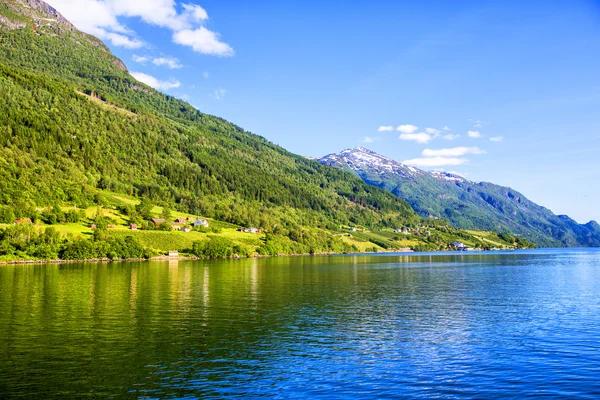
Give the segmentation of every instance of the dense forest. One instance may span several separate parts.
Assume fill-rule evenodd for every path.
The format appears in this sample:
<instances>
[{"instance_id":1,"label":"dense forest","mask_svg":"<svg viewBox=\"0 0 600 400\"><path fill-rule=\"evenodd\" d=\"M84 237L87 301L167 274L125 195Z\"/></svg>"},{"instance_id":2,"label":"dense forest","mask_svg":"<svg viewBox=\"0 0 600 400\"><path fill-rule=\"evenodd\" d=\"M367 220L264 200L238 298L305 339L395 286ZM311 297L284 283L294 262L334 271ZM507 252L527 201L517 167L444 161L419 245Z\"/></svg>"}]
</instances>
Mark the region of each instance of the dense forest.
<instances>
[{"instance_id":1,"label":"dense forest","mask_svg":"<svg viewBox=\"0 0 600 400\"><path fill-rule=\"evenodd\" d=\"M4 94L0 100L0 124L2 131L0 138L0 204L16 205L16 215L35 206L70 203L82 206L94 201L95 189L108 190L151 199L172 207L243 225L299 224L335 229L341 224L390 225L419 220L408 204L347 174L285 151L265 140L221 119L201 113L186 103L158 92L134 80L107 50L85 41L88 36L72 30L59 35L50 35L26 29L0 30L0 89Z\"/></svg>"}]
</instances>

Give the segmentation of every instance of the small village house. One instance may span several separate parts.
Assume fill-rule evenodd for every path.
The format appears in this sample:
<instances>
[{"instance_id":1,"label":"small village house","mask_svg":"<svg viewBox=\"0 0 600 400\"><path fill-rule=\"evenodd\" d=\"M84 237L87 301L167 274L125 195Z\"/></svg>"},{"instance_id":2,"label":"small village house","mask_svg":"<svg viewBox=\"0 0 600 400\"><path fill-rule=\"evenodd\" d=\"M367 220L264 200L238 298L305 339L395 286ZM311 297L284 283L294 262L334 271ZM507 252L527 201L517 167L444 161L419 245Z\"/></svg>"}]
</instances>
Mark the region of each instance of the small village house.
<instances>
[{"instance_id":1,"label":"small village house","mask_svg":"<svg viewBox=\"0 0 600 400\"><path fill-rule=\"evenodd\" d=\"M208 228L209 226L209 224L207 220L202 218L197 218L194 223L194 227L203 227Z\"/></svg>"},{"instance_id":2,"label":"small village house","mask_svg":"<svg viewBox=\"0 0 600 400\"><path fill-rule=\"evenodd\" d=\"M464 243L460 242L452 242L450 245L450 247L455 249L458 251L464 251L468 248L467 247Z\"/></svg>"},{"instance_id":3,"label":"small village house","mask_svg":"<svg viewBox=\"0 0 600 400\"><path fill-rule=\"evenodd\" d=\"M138 228L136 224L130 224L130 230L137 230Z\"/></svg>"},{"instance_id":4,"label":"small village house","mask_svg":"<svg viewBox=\"0 0 600 400\"><path fill-rule=\"evenodd\" d=\"M17 220L16 219L15 224L19 225L24 224L31 224L32 222L33 221L29 218L21 218Z\"/></svg>"},{"instance_id":5,"label":"small village house","mask_svg":"<svg viewBox=\"0 0 600 400\"><path fill-rule=\"evenodd\" d=\"M250 227L246 227L248 228L239 228L238 231L246 233L260 233L262 232L260 228Z\"/></svg>"},{"instance_id":6,"label":"small village house","mask_svg":"<svg viewBox=\"0 0 600 400\"><path fill-rule=\"evenodd\" d=\"M159 226L165 223L165 219L159 218L153 218L149 221L155 226Z\"/></svg>"},{"instance_id":7,"label":"small village house","mask_svg":"<svg viewBox=\"0 0 600 400\"><path fill-rule=\"evenodd\" d=\"M169 258L178 258L179 256L179 254L177 250L169 250L168 255Z\"/></svg>"},{"instance_id":8,"label":"small village house","mask_svg":"<svg viewBox=\"0 0 600 400\"><path fill-rule=\"evenodd\" d=\"M181 231L186 232L191 232L192 228L191 227L186 225L187 226L182 226L184 227L180 228Z\"/></svg>"}]
</instances>

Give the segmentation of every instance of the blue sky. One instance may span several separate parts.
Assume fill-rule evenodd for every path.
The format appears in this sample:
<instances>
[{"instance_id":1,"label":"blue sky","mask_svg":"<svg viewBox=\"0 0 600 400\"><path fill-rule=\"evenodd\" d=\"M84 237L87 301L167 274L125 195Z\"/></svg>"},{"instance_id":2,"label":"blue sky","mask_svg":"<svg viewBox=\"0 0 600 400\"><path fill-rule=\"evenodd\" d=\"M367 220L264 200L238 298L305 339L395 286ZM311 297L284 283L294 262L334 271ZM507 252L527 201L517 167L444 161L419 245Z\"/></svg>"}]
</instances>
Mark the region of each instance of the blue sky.
<instances>
[{"instance_id":1,"label":"blue sky","mask_svg":"<svg viewBox=\"0 0 600 400\"><path fill-rule=\"evenodd\" d=\"M291 151L305 156L319 156L362 145L392 158L424 168L454 171L476 182L481 180L509 186L558 214L567 214L582 223L600 217L600 2L588 0L552 1L374 1L332 2L264 1L260 2L184 0L48 0L80 29L101 37L126 64L133 75L167 93L185 99L204 112L218 115Z\"/></svg>"}]
</instances>

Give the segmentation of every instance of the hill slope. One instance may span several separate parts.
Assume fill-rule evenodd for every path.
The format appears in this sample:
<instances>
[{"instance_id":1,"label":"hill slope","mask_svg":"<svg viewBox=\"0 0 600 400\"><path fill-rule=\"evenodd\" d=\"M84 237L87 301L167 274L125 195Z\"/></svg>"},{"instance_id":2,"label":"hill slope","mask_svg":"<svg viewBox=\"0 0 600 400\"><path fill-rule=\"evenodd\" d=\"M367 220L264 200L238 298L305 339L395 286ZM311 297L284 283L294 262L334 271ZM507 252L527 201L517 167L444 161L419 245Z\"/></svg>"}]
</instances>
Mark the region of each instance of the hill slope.
<instances>
[{"instance_id":1,"label":"hill slope","mask_svg":"<svg viewBox=\"0 0 600 400\"><path fill-rule=\"evenodd\" d=\"M269 229L300 226L336 230L342 225L393 226L417 222L420 218L407 203L384 191L365 184L355 176L293 154L222 119L202 113L186 103L158 92L131 77L122 63L98 39L77 30L53 8L38 0L0 0L0 7L0 126L0 204L12 207L17 218L38 207L68 204L85 207L98 201L99 189L152 199L155 203L241 225L255 225Z\"/></svg>"},{"instance_id":2,"label":"hill slope","mask_svg":"<svg viewBox=\"0 0 600 400\"><path fill-rule=\"evenodd\" d=\"M520 193L512 189L485 182L472 182L455 174L436 172L427 172L395 161L364 148L356 148L325 156L319 160L323 164L337 167L355 174L371 185L385 189L405 200L423 217L436 217L448 220L456 227L466 229L479 229L519 234L542 246L600 246L600 229L596 222L581 225L566 216L556 216L549 210L532 202Z\"/></svg>"}]
</instances>

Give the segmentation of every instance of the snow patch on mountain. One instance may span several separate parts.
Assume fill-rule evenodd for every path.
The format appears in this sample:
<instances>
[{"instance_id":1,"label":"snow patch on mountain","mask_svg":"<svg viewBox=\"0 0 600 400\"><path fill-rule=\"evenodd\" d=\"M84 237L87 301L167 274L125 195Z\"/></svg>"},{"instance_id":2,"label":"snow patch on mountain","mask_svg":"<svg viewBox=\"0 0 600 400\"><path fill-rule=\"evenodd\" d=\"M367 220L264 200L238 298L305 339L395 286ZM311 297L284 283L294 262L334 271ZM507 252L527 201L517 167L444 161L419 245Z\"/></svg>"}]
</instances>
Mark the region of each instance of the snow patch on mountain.
<instances>
[{"instance_id":1,"label":"snow patch on mountain","mask_svg":"<svg viewBox=\"0 0 600 400\"><path fill-rule=\"evenodd\" d=\"M441 171L431 171L430 174L434 177L438 179L442 179L447 181L458 182L464 182L467 180L455 174L450 173Z\"/></svg>"},{"instance_id":2,"label":"snow patch on mountain","mask_svg":"<svg viewBox=\"0 0 600 400\"><path fill-rule=\"evenodd\" d=\"M336 154L330 154L318 160L323 164L335 166L347 166L355 171L367 171L379 174L393 173L408 177L415 174L423 173L423 171L404 165L389 158L378 154L370 150L363 147L356 147L358 148L348 149Z\"/></svg>"},{"instance_id":3,"label":"snow patch on mountain","mask_svg":"<svg viewBox=\"0 0 600 400\"><path fill-rule=\"evenodd\" d=\"M427 173L436 179L458 183L468 181L464 178L452 173L435 171L430 172L406 165L396 161L363 147L355 147L357 148L348 149L336 154L330 154L318 160L322 164L341 167L346 166L355 171L369 172L380 174L393 173L405 177L416 177Z\"/></svg>"}]
</instances>

